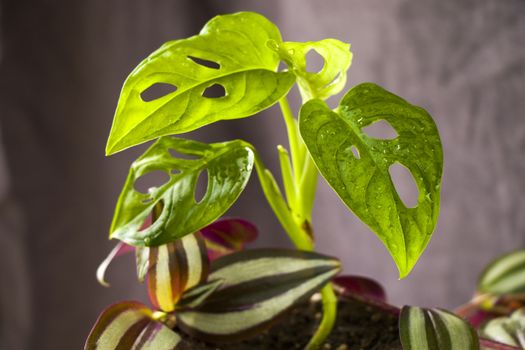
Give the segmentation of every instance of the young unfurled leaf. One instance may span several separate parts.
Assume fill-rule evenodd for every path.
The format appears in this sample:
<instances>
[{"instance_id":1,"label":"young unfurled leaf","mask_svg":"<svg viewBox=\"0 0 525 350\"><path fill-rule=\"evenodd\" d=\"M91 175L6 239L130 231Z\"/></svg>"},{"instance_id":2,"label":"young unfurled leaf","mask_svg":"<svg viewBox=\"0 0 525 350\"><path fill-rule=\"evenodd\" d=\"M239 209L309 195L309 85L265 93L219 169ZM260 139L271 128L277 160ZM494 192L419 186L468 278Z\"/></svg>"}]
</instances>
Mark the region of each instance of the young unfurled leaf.
<instances>
[{"instance_id":1,"label":"young unfurled leaf","mask_svg":"<svg viewBox=\"0 0 525 350\"><path fill-rule=\"evenodd\" d=\"M478 290L482 293L489 293L498 295L507 294L525 293L525 250L520 250L505 255L492 262L483 272L478 282Z\"/></svg>"},{"instance_id":2,"label":"young unfurled leaf","mask_svg":"<svg viewBox=\"0 0 525 350\"><path fill-rule=\"evenodd\" d=\"M371 279L365 277L359 276L355 276L346 275L342 276L339 276L333 279L334 289L342 295L345 296L351 296L355 295L360 296L382 302L386 302L386 294L382 286L377 282Z\"/></svg>"},{"instance_id":3,"label":"young unfurled leaf","mask_svg":"<svg viewBox=\"0 0 525 350\"><path fill-rule=\"evenodd\" d=\"M107 269L111 263L114 259L121 256L134 251L134 247L126 244L122 242L119 242L99 266L96 272L97 279L101 285L106 286L104 287L109 287L109 283L106 282L105 277L105 273Z\"/></svg>"},{"instance_id":4,"label":"young unfurled leaf","mask_svg":"<svg viewBox=\"0 0 525 350\"><path fill-rule=\"evenodd\" d=\"M364 83L353 88L345 95L336 111L332 111L321 100L311 100L302 107L300 114L300 131L305 143L322 175L347 206L374 231L385 245L395 261L400 273L400 277L404 277L410 272L429 241L436 224L439 210L441 177L443 164L441 143L437 129L430 115L421 108L412 105L372 83ZM389 174L389 167L397 163L402 164L410 171L419 191L417 206L409 208L402 201ZM370 137L362 129L381 120L388 122L397 132L398 136L387 140Z\"/></svg>"},{"instance_id":5,"label":"young unfurled leaf","mask_svg":"<svg viewBox=\"0 0 525 350\"><path fill-rule=\"evenodd\" d=\"M493 319L489 321L480 328L480 334L485 337L498 342L522 348L525 348L525 308L523 308L513 312L510 317L502 317Z\"/></svg>"},{"instance_id":6,"label":"young unfurled leaf","mask_svg":"<svg viewBox=\"0 0 525 350\"><path fill-rule=\"evenodd\" d=\"M266 45L268 40L281 43L281 36L276 26L259 14L247 12L239 13L215 17L206 24L199 35L166 43L137 66L129 76L123 86L106 150L108 155L155 138L166 135L184 133L220 120L235 119L250 116L274 104L289 91L296 78L289 72L276 72L280 60L278 55ZM163 84L171 87L170 91L164 95L150 97L145 100L143 94ZM214 95L212 90L217 87L223 91Z\"/></svg>"},{"instance_id":7,"label":"young unfurled leaf","mask_svg":"<svg viewBox=\"0 0 525 350\"><path fill-rule=\"evenodd\" d=\"M152 303L156 308L166 312L173 311L183 292L192 288L205 281L208 275L209 263L205 243L200 233L186 235L186 236L171 243L155 247L149 248L148 267L148 276L147 274L149 296Z\"/></svg>"},{"instance_id":8,"label":"young unfurled leaf","mask_svg":"<svg viewBox=\"0 0 525 350\"><path fill-rule=\"evenodd\" d=\"M104 311L100 316L88 337L84 347L85 350L145 350L149 349L162 350L189 350L191 348L179 335L169 328L161 323L153 319L153 313L148 308L141 304L136 302L122 302L111 306Z\"/></svg>"},{"instance_id":9,"label":"young unfurled leaf","mask_svg":"<svg viewBox=\"0 0 525 350\"><path fill-rule=\"evenodd\" d=\"M404 350L479 350L479 340L475 331L466 321L455 315L447 311L436 309L427 309L416 307L406 306L401 310L400 323L400 338Z\"/></svg>"},{"instance_id":10,"label":"young unfurled leaf","mask_svg":"<svg viewBox=\"0 0 525 350\"><path fill-rule=\"evenodd\" d=\"M119 239L131 245L144 246L155 246L170 242L201 229L221 216L236 200L246 185L253 167L253 152L244 141L237 141L209 144L175 138L166 137L160 139L132 164L128 177L117 204L112 224L110 237ZM153 171L162 171L169 175L169 181L158 187L151 188L148 193L141 193L134 188L135 181ZM195 195L197 181L201 172L207 172L207 189L203 198L196 202ZM143 224L154 208L160 207L160 211L151 225L142 230ZM170 155L171 151L192 155L197 159L184 159Z\"/></svg>"},{"instance_id":11,"label":"young unfurled leaf","mask_svg":"<svg viewBox=\"0 0 525 350\"><path fill-rule=\"evenodd\" d=\"M223 280L220 287L195 308L186 310L178 310L178 325L184 331L203 339L214 341L231 341L246 338L267 327L293 305L304 300L328 282L340 269L339 261L316 253L279 249L261 249L238 252L220 258L212 264L212 271L209 276L210 281Z\"/></svg>"},{"instance_id":12,"label":"young unfurled leaf","mask_svg":"<svg viewBox=\"0 0 525 350\"><path fill-rule=\"evenodd\" d=\"M243 249L246 243L252 242L257 238L258 234L256 226L246 220L233 218L223 218L225 219L220 219L209 225L201 229L200 231L205 240L208 251L208 255L211 260L214 260L224 255Z\"/></svg>"},{"instance_id":13,"label":"young unfurled leaf","mask_svg":"<svg viewBox=\"0 0 525 350\"><path fill-rule=\"evenodd\" d=\"M283 60L287 63L291 70L297 77L298 84L303 101L307 101L314 98L324 100L340 92L344 87L346 83L346 78L347 71L351 64L352 58L352 54L350 51L350 45L334 39L327 39L316 42L285 42L279 43L270 41L269 46L277 51ZM317 52L321 56L324 61L323 67L317 72L309 72L307 68L307 57L308 53L313 51Z\"/></svg>"}]
</instances>

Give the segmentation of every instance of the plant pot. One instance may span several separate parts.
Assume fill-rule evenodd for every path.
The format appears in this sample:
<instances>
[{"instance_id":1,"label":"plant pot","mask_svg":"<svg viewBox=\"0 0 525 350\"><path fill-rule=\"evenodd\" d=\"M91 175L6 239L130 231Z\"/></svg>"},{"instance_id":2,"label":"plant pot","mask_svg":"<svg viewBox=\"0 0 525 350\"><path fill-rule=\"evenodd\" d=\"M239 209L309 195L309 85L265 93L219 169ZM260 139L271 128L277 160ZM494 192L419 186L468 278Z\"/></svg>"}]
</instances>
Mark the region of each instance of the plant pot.
<instances>
[{"instance_id":1,"label":"plant pot","mask_svg":"<svg viewBox=\"0 0 525 350\"><path fill-rule=\"evenodd\" d=\"M338 312L336 323L330 335L320 349L347 350L401 350L402 348L399 338L398 321L399 309L389 305L357 297L339 297ZM309 302L300 305L290 311L270 329L255 337L244 341L221 344L208 343L192 338L188 338L194 350L237 350L270 349L303 350L321 318L321 304L318 296L314 295Z\"/></svg>"}]
</instances>

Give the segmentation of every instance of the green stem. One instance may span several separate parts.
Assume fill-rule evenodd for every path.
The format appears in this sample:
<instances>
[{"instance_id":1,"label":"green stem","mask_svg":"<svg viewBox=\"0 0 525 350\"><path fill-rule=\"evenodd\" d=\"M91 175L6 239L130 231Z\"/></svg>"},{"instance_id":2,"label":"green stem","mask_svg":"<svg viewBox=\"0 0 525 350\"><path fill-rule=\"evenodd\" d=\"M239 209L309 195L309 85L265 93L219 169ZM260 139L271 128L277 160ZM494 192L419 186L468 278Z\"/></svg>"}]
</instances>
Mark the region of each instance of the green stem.
<instances>
[{"instance_id":1,"label":"green stem","mask_svg":"<svg viewBox=\"0 0 525 350\"><path fill-rule=\"evenodd\" d=\"M315 350L320 348L323 343L330 333L335 323L337 312L337 299L332 286L330 282L321 291L322 300L323 308L323 317L319 326L315 333L305 348L305 350Z\"/></svg>"},{"instance_id":2,"label":"green stem","mask_svg":"<svg viewBox=\"0 0 525 350\"><path fill-rule=\"evenodd\" d=\"M251 148L255 156L255 165L259 180L266 199L281 224L293 243L298 249L312 251L313 249L313 242L309 235L299 226L295 222L293 214L287 204L280 190L278 185L270 171L265 167L258 153L251 145L246 145Z\"/></svg>"},{"instance_id":3,"label":"green stem","mask_svg":"<svg viewBox=\"0 0 525 350\"><path fill-rule=\"evenodd\" d=\"M300 181L301 173L305 155L306 151L305 146L300 137L298 133L298 127L292 111L290 107L286 97L283 97L279 102L281 110L283 115L287 130L294 173L294 178L297 185Z\"/></svg>"},{"instance_id":4,"label":"green stem","mask_svg":"<svg viewBox=\"0 0 525 350\"><path fill-rule=\"evenodd\" d=\"M293 170L295 195L292 203L288 202L289 206L289 210L295 222L295 227L302 231L304 237L305 233L310 238L311 244L308 250L314 250L313 237L310 225L318 175L318 171L310 155L306 150L306 147L298 133L298 126L285 96L279 101L288 133ZM309 350L315 350L319 348L330 333L335 323L337 312L337 298L335 295L331 284L329 283L322 289L321 293L323 308L323 314L321 322L318 328L305 349ZM289 182L289 175L290 171L281 154L281 171L286 182ZM305 249L300 246L296 245L297 249ZM290 236L295 235L288 232Z\"/></svg>"}]
</instances>

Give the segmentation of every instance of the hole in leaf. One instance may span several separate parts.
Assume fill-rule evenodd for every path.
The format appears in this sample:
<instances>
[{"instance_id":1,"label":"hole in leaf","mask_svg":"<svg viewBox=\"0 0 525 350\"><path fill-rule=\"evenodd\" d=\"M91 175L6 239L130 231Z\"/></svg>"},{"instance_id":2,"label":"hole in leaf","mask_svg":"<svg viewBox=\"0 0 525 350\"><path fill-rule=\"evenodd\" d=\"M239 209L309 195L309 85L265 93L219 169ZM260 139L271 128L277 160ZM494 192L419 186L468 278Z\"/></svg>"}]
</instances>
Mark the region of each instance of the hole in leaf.
<instances>
[{"instance_id":1,"label":"hole in leaf","mask_svg":"<svg viewBox=\"0 0 525 350\"><path fill-rule=\"evenodd\" d=\"M278 72L288 71L288 66L285 62L281 60L278 67Z\"/></svg>"},{"instance_id":2,"label":"hole in leaf","mask_svg":"<svg viewBox=\"0 0 525 350\"><path fill-rule=\"evenodd\" d=\"M226 92L225 87L219 84L213 84L205 89L202 94L203 97L210 98L219 98L224 97L226 96Z\"/></svg>"},{"instance_id":3,"label":"hole in leaf","mask_svg":"<svg viewBox=\"0 0 525 350\"><path fill-rule=\"evenodd\" d=\"M321 71L323 69L325 62L324 58L316 51L316 50L312 49L306 54L305 58L306 60L306 71L312 73L317 73Z\"/></svg>"},{"instance_id":4,"label":"hole in leaf","mask_svg":"<svg viewBox=\"0 0 525 350\"><path fill-rule=\"evenodd\" d=\"M200 203L204 197L207 191L208 183L208 172L207 170L203 170L199 175L195 184L195 188L194 193L195 201L196 203Z\"/></svg>"},{"instance_id":5,"label":"hole in leaf","mask_svg":"<svg viewBox=\"0 0 525 350\"><path fill-rule=\"evenodd\" d=\"M134 185L135 190L141 193L146 194L149 192L150 188L157 188L165 184L170 180L170 176L166 172L159 170L155 170L141 176L135 180Z\"/></svg>"},{"instance_id":6,"label":"hole in leaf","mask_svg":"<svg viewBox=\"0 0 525 350\"><path fill-rule=\"evenodd\" d=\"M372 138L381 139L395 139L398 135L395 129L386 120L382 119L367 126L362 129L362 131Z\"/></svg>"},{"instance_id":7,"label":"hole in leaf","mask_svg":"<svg viewBox=\"0 0 525 350\"><path fill-rule=\"evenodd\" d=\"M215 69L220 69L220 64L216 62L200 58L192 56L188 56L188 58L197 64L208 68Z\"/></svg>"},{"instance_id":8,"label":"hole in leaf","mask_svg":"<svg viewBox=\"0 0 525 350\"><path fill-rule=\"evenodd\" d=\"M410 171L406 167L401 164L396 162L389 167L389 173L391 177L392 181L397 192L404 205L408 208L412 208L416 207L418 203L419 191L415 181Z\"/></svg>"},{"instance_id":9,"label":"hole in leaf","mask_svg":"<svg viewBox=\"0 0 525 350\"><path fill-rule=\"evenodd\" d=\"M356 159L360 159L360 156L359 151L355 146L351 146L351 150L353 154Z\"/></svg>"},{"instance_id":10,"label":"hole in leaf","mask_svg":"<svg viewBox=\"0 0 525 350\"><path fill-rule=\"evenodd\" d=\"M201 157L192 154L184 153L178 151L174 149L168 149L168 151L173 158L184 159L191 160L195 160L200 158Z\"/></svg>"},{"instance_id":11,"label":"hole in leaf","mask_svg":"<svg viewBox=\"0 0 525 350\"><path fill-rule=\"evenodd\" d=\"M172 175L177 175L181 173L182 172L177 169L172 169L171 172Z\"/></svg>"},{"instance_id":12,"label":"hole in leaf","mask_svg":"<svg viewBox=\"0 0 525 350\"><path fill-rule=\"evenodd\" d=\"M140 94L141 98L144 102L149 102L160 98L168 94L175 92L177 89L177 87L171 84L165 83L155 83L146 89Z\"/></svg>"}]
</instances>

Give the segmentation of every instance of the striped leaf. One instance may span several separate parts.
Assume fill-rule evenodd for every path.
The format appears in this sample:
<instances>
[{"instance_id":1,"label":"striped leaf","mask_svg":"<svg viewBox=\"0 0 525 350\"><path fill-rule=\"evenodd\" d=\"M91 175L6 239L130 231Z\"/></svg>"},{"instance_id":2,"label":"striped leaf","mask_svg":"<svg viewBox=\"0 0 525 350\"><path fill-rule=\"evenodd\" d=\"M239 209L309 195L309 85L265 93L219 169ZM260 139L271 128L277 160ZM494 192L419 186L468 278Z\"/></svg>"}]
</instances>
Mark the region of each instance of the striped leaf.
<instances>
[{"instance_id":1,"label":"striped leaf","mask_svg":"<svg viewBox=\"0 0 525 350\"><path fill-rule=\"evenodd\" d=\"M401 312L400 319L400 336L402 345L404 350L476 350L480 349L478 336L473 328L464 320L450 312L438 309L427 309L409 306L404 306Z\"/></svg>"},{"instance_id":2,"label":"striped leaf","mask_svg":"<svg viewBox=\"0 0 525 350\"><path fill-rule=\"evenodd\" d=\"M190 308L194 308L200 305L208 297L224 283L224 279L217 279L210 282L200 284L184 292L181 298L177 304L178 309Z\"/></svg>"},{"instance_id":3,"label":"striped leaf","mask_svg":"<svg viewBox=\"0 0 525 350\"><path fill-rule=\"evenodd\" d=\"M223 218L225 219L220 219L200 230L205 240L208 251L208 255L211 260L214 260L222 256L233 252L242 250L246 244L252 242L257 238L258 234L256 226L246 220L234 218Z\"/></svg>"},{"instance_id":4,"label":"striped leaf","mask_svg":"<svg viewBox=\"0 0 525 350\"><path fill-rule=\"evenodd\" d=\"M111 306L104 311L100 316L88 337L84 347L85 350L164 350L175 350L190 349L189 345L175 332L153 318L153 313L148 308L141 304L136 302L122 302Z\"/></svg>"},{"instance_id":5,"label":"striped leaf","mask_svg":"<svg viewBox=\"0 0 525 350\"><path fill-rule=\"evenodd\" d=\"M525 293L525 250L520 250L505 255L492 262L483 272L478 282L478 290L483 293L490 293L499 295L504 294L510 294Z\"/></svg>"},{"instance_id":6,"label":"striped leaf","mask_svg":"<svg viewBox=\"0 0 525 350\"><path fill-rule=\"evenodd\" d=\"M209 259L214 260L221 256L244 249L246 244L254 241L258 237L258 232L256 226L245 220L237 218L224 218L216 221L200 230L205 242ZM136 256L137 273L139 281L143 282L149 269L149 247L134 247L120 241L99 266L96 273L98 282L104 286L109 287L109 283L105 280L105 276L107 269L113 260L128 253L135 252ZM146 220L141 229L148 228L151 224L151 214Z\"/></svg>"},{"instance_id":7,"label":"striped leaf","mask_svg":"<svg viewBox=\"0 0 525 350\"><path fill-rule=\"evenodd\" d=\"M171 243L156 247L149 248L149 263L147 280L149 296L152 303L156 308L168 312L173 311L183 292L192 288L206 280L209 269L209 262L204 241L200 233L187 235L182 238Z\"/></svg>"},{"instance_id":8,"label":"striped leaf","mask_svg":"<svg viewBox=\"0 0 525 350\"><path fill-rule=\"evenodd\" d=\"M489 321L480 328L480 334L485 337L498 342L522 348L525 348L525 307L512 313L510 317L502 317L493 319Z\"/></svg>"},{"instance_id":9,"label":"striped leaf","mask_svg":"<svg viewBox=\"0 0 525 350\"><path fill-rule=\"evenodd\" d=\"M211 341L232 341L246 338L268 327L286 311L299 302L303 301L327 283L340 269L340 263L336 259L315 253L281 249L259 249L235 253L222 257L213 263L209 280L223 280L222 285L196 308L177 310L179 328L190 334Z\"/></svg>"}]
</instances>

